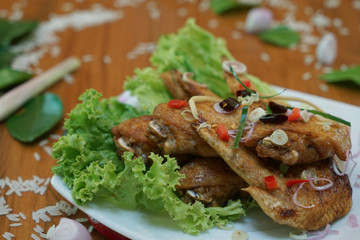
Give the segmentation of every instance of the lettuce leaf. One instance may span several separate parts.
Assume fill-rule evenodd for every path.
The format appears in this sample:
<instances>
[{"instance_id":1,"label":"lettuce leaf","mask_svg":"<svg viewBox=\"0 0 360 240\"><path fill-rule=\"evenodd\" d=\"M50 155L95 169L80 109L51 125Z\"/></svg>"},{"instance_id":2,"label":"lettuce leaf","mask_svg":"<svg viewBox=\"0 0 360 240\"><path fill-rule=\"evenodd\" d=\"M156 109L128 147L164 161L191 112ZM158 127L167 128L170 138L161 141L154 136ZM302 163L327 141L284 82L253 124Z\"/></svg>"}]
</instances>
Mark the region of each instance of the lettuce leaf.
<instances>
[{"instance_id":1,"label":"lettuce leaf","mask_svg":"<svg viewBox=\"0 0 360 240\"><path fill-rule=\"evenodd\" d=\"M159 75L152 67L148 67L143 69L135 69L136 76L132 78L128 77L127 81L124 84L124 89L130 91L132 95L137 97L140 103L141 109L147 114L151 114L156 106L161 103L167 102L173 98L170 93L164 84Z\"/></svg>"},{"instance_id":2,"label":"lettuce leaf","mask_svg":"<svg viewBox=\"0 0 360 240\"><path fill-rule=\"evenodd\" d=\"M161 36L158 41L156 50L150 58L150 62L157 68L159 72L164 72L173 68L180 70L182 72L190 72L194 73L194 81L208 85L211 90L223 98L225 98L231 95L230 90L225 81L221 64L222 58L224 56L230 59L234 59L226 47L226 42L220 38L216 38L211 34L198 26L196 24L194 19L188 19L184 27L179 30L178 33Z\"/></svg>"}]
</instances>

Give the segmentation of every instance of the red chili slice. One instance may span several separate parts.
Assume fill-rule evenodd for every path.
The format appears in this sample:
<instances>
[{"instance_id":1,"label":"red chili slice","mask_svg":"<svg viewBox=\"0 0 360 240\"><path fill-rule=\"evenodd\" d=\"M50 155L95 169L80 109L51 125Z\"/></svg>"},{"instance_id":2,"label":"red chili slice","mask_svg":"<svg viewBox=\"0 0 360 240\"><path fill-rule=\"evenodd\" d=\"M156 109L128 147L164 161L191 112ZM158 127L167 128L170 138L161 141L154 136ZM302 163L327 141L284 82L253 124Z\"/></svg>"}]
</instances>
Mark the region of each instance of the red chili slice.
<instances>
[{"instance_id":1,"label":"red chili slice","mask_svg":"<svg viewBox=\"0 0 360 240\"><path fill-rule=\"evenodd\" d=\"M168 106L172 108L176 108L179 109L184 107L187 106L187 101L185 100L180 100L172 99L174 100L170 100L168 103Z\"/></svg>"},{"instance_id":2,"label":"red chili slice","mask_svg":"<svg viewBox=\"0 0 360 240\"><path fill-rule=\"evenodd\" d=\"M251 86L251 81L247 80L243 80L242 83L248 88L252 87ZM242 89L246 89L242 86L244 85L239 84L239 88Z\"/></svg>"},{"instance_id":3,"label":"red chili slice","mask_svg":"<svg viewBox=\"0 0 360 240\"><path fill-rule=\"evenodd\" d=\"M309 181L306 179L293 179L291 180L287 180L286 182L286 186L289 187L293 186L293 185L302 183L307 182Z\"/></svg>"},{"instance_id":4,"label":"red chili slice","mask_svg":"<svg viewBox=\"0 0 360 240\"><path fill-rule=\"evenodd\" d=\"M264 177L265 183L267 187L269 190L276 189L277 187L277 182L275 177L273 176L275 175L269 175L271 176Z\"/></svg>"},{"instance_id":5,"label":"red chili slice","mask_svg":"<svg viewBox=\"0 0 360 240\"><path fill-rule=\"evenodd\" d=\"M228 141L230 137L228 132L225 126L223 125L225 124L219 124L216 131L220 139L224 141Z\"/></svg>"},{"instance_id":6,"label":"red chili slice","mask_svg":"<svg viewBox=\"0 0 360 240\"><path fill-rule=\"evenodd\" d=\"M288 116L288 121L292 121L296 120L300 118L300 111L302 111L298 108L293 108L292 111L291 115Z\"/></svg>"}]
</instances>

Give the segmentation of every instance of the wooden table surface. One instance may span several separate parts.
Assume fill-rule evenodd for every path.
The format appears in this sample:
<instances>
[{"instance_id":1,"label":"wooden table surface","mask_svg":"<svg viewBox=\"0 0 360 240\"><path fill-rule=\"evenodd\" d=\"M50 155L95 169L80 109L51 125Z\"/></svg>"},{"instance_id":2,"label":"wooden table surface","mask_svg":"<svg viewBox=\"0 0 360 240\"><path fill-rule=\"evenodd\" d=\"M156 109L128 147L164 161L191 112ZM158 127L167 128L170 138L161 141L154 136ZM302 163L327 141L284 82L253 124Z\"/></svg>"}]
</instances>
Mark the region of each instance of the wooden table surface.
<instances>
[{"instance_id":1,"label":"wooden table surface","mask_svg":"<svg viewBox=\"0 0 360 240\"><path fill-rule=\"evenodd\" d=\"M132 1L111 0L107 1L53 0L33 0L23 1L1 0L0 7L2 16L9 17L20 12L23 19L36 19L45 23L52 15L63 16L73 12L92 8L97 3L108 9L116 10L121 18L111 22L78 30L67 28L57 33L58 39L57 45L61 50L57 56L47 53L41 59L37 69L46 70L69 56L76 56L84 60L81 67L73 74L73 83L62 81L46 90L58 94L63 100L66 115L76 104L78 96L90 87L102 92L105 97L117 95L123 91L122 83L127 76L132 76L135 68L149 66L149 53L129 55L141 43L155 43L161 34L174 32L183 25L188 16L196 18L197 23L217 36L227 39L228 47L233 55L248 66L249 72L272 84L360 106L360 87L353 84L327 84L317 78L323 72L329 71L330 67L335 69L360 63L360 9L355 9L356 1L342 1L342 5L329 8L327 4L338 1L292 1L296 8L288 8L284 5L276 7L265 4L273 10L275 20L282 20L292 12L295 19L309 24L312 17L326 16L330 24L325 30L333 32L337 37L339 48L335 63L330 66L318 66L315 61L307 66L304 62L305 57L309 59L315 56L316 45L308 45L300 44L297 49L287 49L275 47L261 42L257 36L245 33L241 27L247 15L245 11L235 11L218 17L207 8L207 1L193 0L171 1L167 0L149 1L142 0ZM19 183L19 179L35 181L34 175L45 181L52 176L51 167L56 161L45 151L53 145L55 135L62 133L62 121L48 134L31 144L23 144L13 139L9 134L4 123L0 123L0 177L2 184L8 180ZM20 196L11 190L8 185L0 185L1 195L14 214L22 213L27 217L18 221L11 221L4 215L0 215L0 234L9 232L15 235L14 239L30 239L32 234L41 237L34 229L38 224L46 232L53 224L57 225L61 216L50 216L50 222L40 220L37 224L32 218L32 213L49 206L54 206L64 198L56 192L50 184L45 187L46 191L42 195L33 191L22 192ZM311 35L319 38L324 32L314 27ZM78 211L76 215L69 216L74 219L85 217L84 213ZM98 232L92 231L93 239L104 239ZM33 153L38 153L41 159L37 162ZM14 227L9 225L19 222L23 225ZM289 1L265 1L273 3ZM124 6L132 3L136 6ZM83 224L89 228L88 223Z\"/></svg>"}]
</instances>

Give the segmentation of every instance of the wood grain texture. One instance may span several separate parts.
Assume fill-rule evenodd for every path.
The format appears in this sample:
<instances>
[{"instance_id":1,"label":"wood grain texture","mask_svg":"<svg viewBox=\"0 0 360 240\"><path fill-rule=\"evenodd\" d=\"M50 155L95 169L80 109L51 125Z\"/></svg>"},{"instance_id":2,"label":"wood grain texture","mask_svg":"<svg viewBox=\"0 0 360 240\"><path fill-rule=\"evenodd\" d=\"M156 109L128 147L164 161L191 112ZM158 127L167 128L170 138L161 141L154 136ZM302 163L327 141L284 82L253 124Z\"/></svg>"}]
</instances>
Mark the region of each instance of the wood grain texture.
<instances>
[{"instance_id":1,"label":"wood grain texture","mask_svg":"<svg viewBox=\"0 0 360 240\"><path fill-rule=\"evenodd\" d=\"M353 84L326 84L316 78L324 69L316 69L313 62L309 67L304 64L304 55L314 55L316 46L311 45L307 54L298 50L283 49L262 43L257 36L248 34L236 28L236 22L245 20L246 12L236 11L220 16L214 14L208 10L204 12L199 10L200 1L173 1L163 0L153 1L156 5L160 12L160 18L152 19L149 15L148 1L139 2L138 7L126 7L118 8L114 7L115 1L38 0L18 1L0 1L0 10L7 10L8 17L15 3L22 2L28 4L22 9L24 19L35 19L46 22L53 13L61 15L70 13L64 10L64 4L71 4L73 10L90 9L94 4L99 3L107 8L116 9L122 12L123 17L116 21L98 26L86 28L80 31L69 29L58 33L61 54L57 57L53 58L48 54L44 56L40 62L39 67L45 70L70 56L82 57L89 54L93 55L93 61L84 63L74 74L74 85L61 81L47 90L59 94L64 103L65 116L76 104L79 95L89 88L94 88L106 97L117 95L123 90L122 85L127 76L132 76L135 68L148 66L150 54L140 55L133 59L128 59L127 55L141 42L155 42L160 35L177 31L184 23L187 17L194 17L199 25L210 31L216 36L221 37L227 40L228 47L233 55L248 66L249 72L272 84L360 106L360 87ZM4 123L0 123L0 178L18 179L21 175L23 180L32 179L34 175L44 178L52 177L51 166L55 164L55 160L50 157L39 144L41 140L50 138L50 134L62 134L62 123L58 124L50 133L32 144L23 144L13 139L9 134ZM339 47L338 57L332 67L339 68L342 64L351 65L360 63L360 10L353 10L352 1L342 1L342 5L334 9L325 9L323 1L292 1L297 5L296 20L310 21L305 9L320 10L331 19L338 18L342 20L342 25L349 29L350 34L346 36L341 35L335 27L326 28L335 33L338 39ZM13 209L12 213L22 212L27 216L27 220L21 220L22 226L16 227L10 227L11 223L5 215L0 216L0 235L7 231L14 234L16 239L30 239L33 229L37 225L32 219L32 212L55 203L63 199L50 185L44 195L27 192L23 193L21 197L13 193L7 196L8 188L0 189L1 193L9 207ZM54 224L58 224L60 217L51 217L51 221L46 223L41 220L39 224L45 231ZM283 19L287 11L280 8L272 8L276 20ZM218 26L214 28L209 28L209 19L218 21ZM270 61L266 62L261 60L261 53L267 53L270 57ZM311 73L311 78L305 82L302 77L305 72ZM180 8L186 9L187 16L179 16L178 12ZM105 239L95 231L92 233L93 239ZM232 37L233 31L238 31L241 36L239 40ZM107 64L102 60L105 55L111 57L111 63ZM34 152L40 153L41 161L35 161ZM83 217L86 215L80 212L71 218ZM55 140L51 140L46 146L51 146ZM315 29L314 35L321 36Z\"/></svg>"}]
</instances>

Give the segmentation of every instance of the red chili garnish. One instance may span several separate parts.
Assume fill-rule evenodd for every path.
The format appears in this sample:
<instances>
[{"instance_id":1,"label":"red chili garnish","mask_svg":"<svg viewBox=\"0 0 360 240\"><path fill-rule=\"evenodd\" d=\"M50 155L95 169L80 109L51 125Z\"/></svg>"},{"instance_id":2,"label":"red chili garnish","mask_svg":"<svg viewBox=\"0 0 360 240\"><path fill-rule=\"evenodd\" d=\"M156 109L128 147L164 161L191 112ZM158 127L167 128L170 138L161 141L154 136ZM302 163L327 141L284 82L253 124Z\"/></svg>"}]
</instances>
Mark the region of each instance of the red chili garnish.
<instances>
[{"instance_id":1,"label":"red chili garnish","mask_svg":"<svg viewBox=\"0 0 360 240\"><path fill-rule=\"evenodd\" d=\"M225 124L219 124L216 131L220 139L224 141L228 141L230 137L228 132L225 126L223 125Z\"/></svg>"},{"instance_id":2,"label":"red chili garnish","mask_svg":"<svg viewBox=\"0 0 360 240\"><path fill-rule=\"evenodd\" d=\"M187 101L185 100L180 100L172 99L174 100L170 100L167 104L168 104L168 107L180 109L181 108L187 106Z\"/></svg>"},{"instance_id":3,"label":"red chili garnish","mask_svg":"<svg viewBox=\"0 0 360 240\"><path fill-rule=\"evenodd\" d=\"M275 175L269 175L271 176L264 177L265 183L268 189L271 190L277 188L277 182L274 176Z\"/></svg>"},{"instance_id":4,"label":"red chili garnish","mask_svg":"<svg viewBox=\"0 0 360 240\"><path fill-rule=\"evenodd\" d=\"M291 115L288 116L288 121L292 121L296 120L300 118L300 111L302 111L298 108L293 108L292 111Z\"/></svg>"},{"instance_id":5,"label":"red chili garnish","mask_svg":"<svg viewBox=\"0 0 360 240\"><path fill-rule=\"evenodd\" d=\"M308 182L308 180L306 179L293 179L291 180L287 180L286 183L287 187L290 187L296 184L305 183L303 182Z\"/></svg>"},{"instance_id":6,"label":"red chili garnish","mask_svg":"<svg viewBox=\"0 0 360 240\"><path fill-rule=\"evenodd\" d=\"M248 88L252 87L251 86L251 81L247 80L243 80L242 83ZM244 85L239 84L239 88L242 89L246 89L242 86Z\"/></svg>"}]
</instances>

